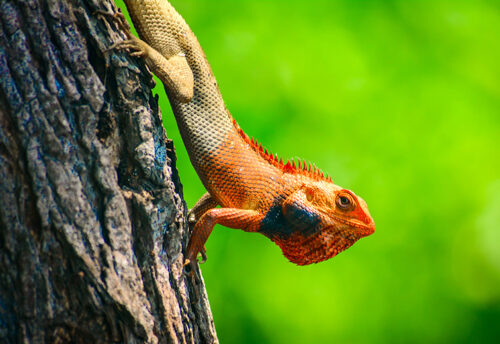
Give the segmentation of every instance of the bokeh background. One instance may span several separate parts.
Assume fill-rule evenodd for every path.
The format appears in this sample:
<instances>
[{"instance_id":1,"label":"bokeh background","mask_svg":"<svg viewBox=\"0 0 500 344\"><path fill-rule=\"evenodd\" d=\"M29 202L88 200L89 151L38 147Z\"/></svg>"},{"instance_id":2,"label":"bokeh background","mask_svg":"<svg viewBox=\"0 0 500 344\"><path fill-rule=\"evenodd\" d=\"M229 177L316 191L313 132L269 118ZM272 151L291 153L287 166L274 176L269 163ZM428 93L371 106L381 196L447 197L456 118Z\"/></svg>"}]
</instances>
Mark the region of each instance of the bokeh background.
<instances>
[{"instance_id":1,"label":"bokeh background","mask_svg":"<svg viewBox=\"0 0 500 344\"><path fill-rule=\"evenodd\" d=\"M228 108L246 132L284 158L301 157L313 162L334 177L335 183L355 191L366 200L377 225L377 231L330 261L301 268L286 261L278 247L263 236L217 226L207 244L208 261L202 267L220 343L421 343L500 342L500 1L355 1L171 0L198 37L210 61ZM168 136L175 141L186 203L191 207L205 191L190 164L161 83L156 87Z\"/></svg>"}]
</instances>

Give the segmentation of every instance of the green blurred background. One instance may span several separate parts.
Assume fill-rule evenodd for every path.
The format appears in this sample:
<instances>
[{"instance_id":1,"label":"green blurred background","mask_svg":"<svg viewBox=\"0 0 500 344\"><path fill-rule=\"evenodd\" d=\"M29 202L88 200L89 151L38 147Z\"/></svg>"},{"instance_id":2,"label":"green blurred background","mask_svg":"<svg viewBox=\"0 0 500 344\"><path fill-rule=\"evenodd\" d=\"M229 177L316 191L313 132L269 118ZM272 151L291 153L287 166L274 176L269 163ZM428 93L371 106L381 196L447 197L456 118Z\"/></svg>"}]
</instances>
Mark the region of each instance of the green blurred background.
<instances>
[{"instance_id":1,"label":"green blurred background","mask_svg":"<svg viewBox=\"0 0 500 344\"><path fill-rule=\"evenodd\" d=\"M500 342L500 1L247 1L171 0L198 37L213 68L228 108L245 131L284 158L303 157L331 174L337 184L355 191L367 201L377 226L376 232L330 261L300 268L286 261L277 246L263 236L217 226L207 244L208 261L202 267L218 334L222 343L279 343ZM205 192L188 159L161 83L156 87L168 135L175 143L186 202L190 207Z\"/></svg>"}]
</instances>

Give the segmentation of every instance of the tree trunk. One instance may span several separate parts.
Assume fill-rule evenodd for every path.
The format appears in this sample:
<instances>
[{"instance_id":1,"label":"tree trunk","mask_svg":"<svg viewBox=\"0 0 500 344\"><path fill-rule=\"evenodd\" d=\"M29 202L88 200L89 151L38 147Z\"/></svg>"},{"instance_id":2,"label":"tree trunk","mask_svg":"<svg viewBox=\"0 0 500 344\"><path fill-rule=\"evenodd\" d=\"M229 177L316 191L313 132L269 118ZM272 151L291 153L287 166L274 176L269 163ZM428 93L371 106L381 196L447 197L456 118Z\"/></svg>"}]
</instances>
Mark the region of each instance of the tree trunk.
<instances>
[{"instance_id":1,"label":"tree trunk","mask_svg":"<svg viewBox=\"0 0 500 344\"><path fill-rule=\"evenodd\" d=\"M172 143L166 138L157 103L151 92L152 79L141 61L119 52L105 52L110 45L125 38L110 18L96 15L95 10L115 11L114 5L107 0L0 0L0 339L0 343L88 343L124 342L130 343L212 343L217 341L209 304L199 270L190 276L183 271L183 248L186 244L186 209L175 165L175 154Z\"/></svg>"}]
</instances>

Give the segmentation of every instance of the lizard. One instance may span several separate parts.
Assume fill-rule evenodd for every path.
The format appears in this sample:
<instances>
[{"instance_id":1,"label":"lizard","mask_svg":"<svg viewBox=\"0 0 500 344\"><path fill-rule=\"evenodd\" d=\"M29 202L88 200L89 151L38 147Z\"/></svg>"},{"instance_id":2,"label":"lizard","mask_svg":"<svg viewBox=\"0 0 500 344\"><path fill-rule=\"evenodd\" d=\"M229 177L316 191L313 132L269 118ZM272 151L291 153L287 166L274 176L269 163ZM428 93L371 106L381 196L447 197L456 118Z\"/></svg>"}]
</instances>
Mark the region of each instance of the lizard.
<instances>
[{"instance_id":1,"label":"lizard","mask_svg":"<svg viewBox=\"0 0 500 344\"><path fill-rule=\"evenodd\" d=\"M278 245L287 259L298 265L306 265L327 260L353 245L357 240L374 233L375 225L364 200L353 192L334 184L330 177L311 164L301 160L284 162L244 133L227 109L208 61L196 37L186 22L167 0L124 0L140 39L126 30L127 39L112 45L113 49L128 49L132 55L142 57L149 68L163 83L191 162L207 191L191 210L190 214L194 217L194 224L185 255L184 265L196 263L199 252L206 259L204 245L216 224L249 232L261 233Z\"/></svg>"}]
</instances>

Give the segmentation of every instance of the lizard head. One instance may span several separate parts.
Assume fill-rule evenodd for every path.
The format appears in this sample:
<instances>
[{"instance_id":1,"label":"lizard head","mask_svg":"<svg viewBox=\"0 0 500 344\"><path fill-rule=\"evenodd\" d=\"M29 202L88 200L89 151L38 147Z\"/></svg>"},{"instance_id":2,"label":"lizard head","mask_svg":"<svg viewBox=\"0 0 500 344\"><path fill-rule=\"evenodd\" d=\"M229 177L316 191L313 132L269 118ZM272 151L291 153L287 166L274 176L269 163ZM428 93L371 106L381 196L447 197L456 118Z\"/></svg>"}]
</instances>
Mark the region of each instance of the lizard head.
<instances>
[{"instance_id":1,"label":"lizard head","mask_svg":"<svg viewBox=\"0 0 500 344\"><path fill-rule=\"evenodd\" d=\"M299 265L305 265L326 260L336 255L349 247L359 239L374 233L375 225L364 200L356 195L351 191L340 187L328 181L320 180L304 184L287 198L282 204L282 213L290 229L286 234L276 236L272 238L281 248L284 254L290 261Z\"/></svg>"}]
</instances>

